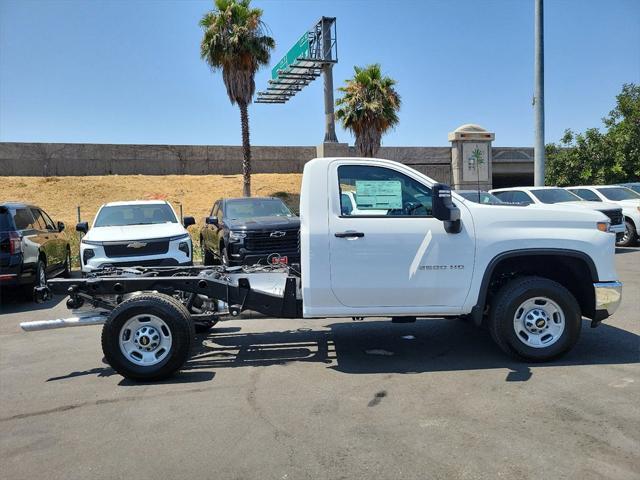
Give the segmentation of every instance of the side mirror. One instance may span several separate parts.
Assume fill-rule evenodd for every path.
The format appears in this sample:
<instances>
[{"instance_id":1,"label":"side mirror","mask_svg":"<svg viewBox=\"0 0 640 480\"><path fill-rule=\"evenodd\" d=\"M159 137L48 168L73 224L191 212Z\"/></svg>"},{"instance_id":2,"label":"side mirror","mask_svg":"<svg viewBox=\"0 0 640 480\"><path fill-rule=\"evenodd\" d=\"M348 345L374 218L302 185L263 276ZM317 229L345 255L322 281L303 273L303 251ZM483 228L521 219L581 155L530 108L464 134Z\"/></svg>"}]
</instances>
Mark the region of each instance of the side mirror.
<instances>
[{"instance_id":1,"label":"side mirror","mask_svg":"<svg viewBox=\"0 0 640 480\"><path fill-rule=\"evenodd\" d=\"M65 229L65 224L63 222L59 221L58 220L57 225L58 231L61 232Z\"/></svg>"},{"instance_id":2,"label":"side mirror","mask_svg":"<svg viewBox=\"0 0 640 480\"><path fill-rule=\"evenodd\" d=\"M453 203L451 195L451 189L448 185L437 183L432 187L432 213L435 218L444 222L446 233L458 233L461 231L460 210Z\"/></svg>"},{"instance_id":3,"label":"side mirror","mask_svg":"<svg viewBox=\"0 0 640 480\"><path fill-rule=\"evenodd\" d=\"M186 216L184 217L183 218L183 226L186 228L191 225L193 225L196 223L194 217L190 216Z\"/></svg>"},{"instance_id":4,"label":"side mirror","mask_svg":"<svg viewBox=\"0 0 640 480\"><path fill-rule=\"evenodd\" d=\"M211 225L217 226L219 222L217 217L215 216L210 216L205 219L206 224Z\"/></svg>"},{"instance_id":5,"label":"side mirror","mask_svg":"<svg viewBox=\"0 0 640 480\"><path fill-rule=\"evenodd\" d=\"M87 222L80 222L76 224L76 231L81 232L86 234L88 231L89 227Z\"/></svg>"}]
</instances>

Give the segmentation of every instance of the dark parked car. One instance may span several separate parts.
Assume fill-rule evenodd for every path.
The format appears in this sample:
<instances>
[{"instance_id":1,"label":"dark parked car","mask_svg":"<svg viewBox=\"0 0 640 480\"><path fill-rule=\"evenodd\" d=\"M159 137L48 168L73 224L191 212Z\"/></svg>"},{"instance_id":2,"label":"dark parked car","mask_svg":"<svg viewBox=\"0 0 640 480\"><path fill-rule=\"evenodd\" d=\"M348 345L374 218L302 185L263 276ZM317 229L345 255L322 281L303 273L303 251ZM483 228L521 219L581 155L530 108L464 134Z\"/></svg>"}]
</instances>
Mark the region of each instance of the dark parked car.
<instances>
[{"instance_id":1,"label":"dark parked car","mask_svg":"<svg viewBox=\"0 0 640 480\"><path fill-rule=\"evenodd\" d=\"M254 198L243 198L221 199L215 202L209 217L205 218L205 225L201 232L200 239L204 265L219 263L231 266L276 263L298 263L300 259L299 248L299 237L300 221L279 198L269 197L256 197Z\"/></svg>"},{"instance_id":2,"label":"dark parked car","mask_svg":"<svg viewBox=\"0 0 640 480\"><path fill-rule=\"evenodd\" d=\"M4 290L9 286L24 286L27 293L32 293L33 286L44 285L48 277L59 275L69 276L71 267L70 246L61 233L65 227L62 222L54 223L46 213L38 207L21 203L0 203L0 288Z\"/></svg>"}]
</instances>

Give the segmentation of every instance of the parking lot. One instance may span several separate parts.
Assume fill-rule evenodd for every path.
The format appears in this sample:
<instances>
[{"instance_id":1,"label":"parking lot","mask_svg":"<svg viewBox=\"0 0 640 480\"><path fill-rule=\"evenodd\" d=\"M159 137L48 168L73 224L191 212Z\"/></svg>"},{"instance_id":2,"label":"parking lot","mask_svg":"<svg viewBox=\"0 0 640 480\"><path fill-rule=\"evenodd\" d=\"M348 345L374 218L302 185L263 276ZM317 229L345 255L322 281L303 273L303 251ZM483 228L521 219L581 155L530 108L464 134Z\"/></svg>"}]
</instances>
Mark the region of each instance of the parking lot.
<instances>
[{"instance_id":1,"label":"parking lot","mask_svg":"<svg viewBox=\"0 0 640 480\"><path fill-rule=\"evenodd\" d=\"M487 332L457 320L420 320L413 324L395 324L383 319L275 320L249 317L222 323L208 335L199 337L197 354L180 375L160 384L135 384L123 379L102 362L99 327L24 333L17 327L20 321L62 317L68 315L62 297L44 306L7 301L0 308L0 411L2 477L7 479L174 478L300 479L305 478L588 478L628 479L640 476L640 380L638 365L640 358L640 249L619 249L615 260L625 287L622 307L605 325L593 330L585 320L580 343L567 357L549 364L521 364L508 359L492 342Z\"/></svg>"}]
</instances>

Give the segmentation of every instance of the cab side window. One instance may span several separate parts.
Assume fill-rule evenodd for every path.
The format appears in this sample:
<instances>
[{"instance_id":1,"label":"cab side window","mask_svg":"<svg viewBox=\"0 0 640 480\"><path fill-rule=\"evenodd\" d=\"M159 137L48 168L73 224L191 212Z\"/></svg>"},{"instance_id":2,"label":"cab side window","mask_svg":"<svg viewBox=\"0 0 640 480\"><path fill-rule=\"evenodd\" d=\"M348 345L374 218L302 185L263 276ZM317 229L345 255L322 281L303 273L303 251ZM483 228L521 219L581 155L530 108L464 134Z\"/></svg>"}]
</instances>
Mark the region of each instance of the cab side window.
<instances>
[{"instance_id":1,"label":"cab side window","mask_svg":"<svg viewBox=\"0 0 640 480\"><path fill-rule=\"evenodd\" d=\"M512 201L513 196L513 192L509 191L502 191L492 193L502 201L507 203L511 203L513 200Z\"/></svg>"},{"instance_id":2,"label":"cab side window","mask_svg":"<svg viewBox=\"0 0 640 480\"><path fill-rule=\"evenodd\" d=\"M569 191L577 195L583 199L589 201L595 201L599 202L603 201L598 197L598 195L590 190L586 189L574 189Z\"/></svg>"},{"instance_id":3,"label":"cab side window","mask_svg":"<svg viewBox=\"0 0 640 480\"><path fill-rule=\"evenodd\" d=\"M357 165L343 165L338 167L338 177L340 193L341 216L376 216L432 216L432 196L431 189L406 175L391 169L384 167Z\"/></svg>"},{"instance_id":4,"label":"cab side window","mask_svg":"<svg viewBox=\"0 0 640 480\"><path fill-rule=\"evenodd\" d=\"M40 229L29 209L23 208L16 208L15 212L13 217L16 229L17 230L29 230Z\"/></svg>"},{"instance_id":5,"label":"cab side window","mask_svg":"<svg viewBox=\"0 0 640 480\"><path fill-rule=\"evenodd\" d=\"M529 204L533 202L532 201L531 199L525 192L521 191L512 191L513 195L511 201L511 202L520 203L525 203Z\"/></svg>"},{"instance_id":6,"label":"cab side window","mask_svg":"<svg viewBox=\"0 0 640 480\"><path fill-rule=\"evenodd\" d=\"M54 223L47 213L42 210L40 210L41 213L46 225L46 228L50 230L57 230L57 229Z\"/></svg>"},{"instance_id":7,"label":"cab side window","mask_svg":"<svg viewBox=\"0 0 640 480\"><path fill-rule=\"evenodd\" d=\"M43 231L47 230L47 225L39 209L35 209L33 208L32 207L31 212L35 220L35 228Z\"/></svg>"}]
</instances>

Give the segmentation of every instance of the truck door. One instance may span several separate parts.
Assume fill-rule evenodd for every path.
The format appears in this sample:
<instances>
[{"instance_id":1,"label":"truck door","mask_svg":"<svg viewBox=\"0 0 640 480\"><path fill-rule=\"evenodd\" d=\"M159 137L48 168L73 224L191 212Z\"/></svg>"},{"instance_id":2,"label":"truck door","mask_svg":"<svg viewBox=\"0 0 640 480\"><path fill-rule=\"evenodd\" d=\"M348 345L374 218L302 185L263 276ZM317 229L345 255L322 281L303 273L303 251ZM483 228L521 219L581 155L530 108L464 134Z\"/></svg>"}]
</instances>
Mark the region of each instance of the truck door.
<instances>
[{"instance_id":1,"label":"truck door","mask_svg":"<svg viewBox=\"0 0 640 480\"><path fill-rule=\"evenodd\" d=\"M421 177L408 168L336 162L329 168L329 231L331 288L338 301L347 307L426 307L459 307L463 304L469 289L473 271L475 251L475 242L468 211L464 209L462 232L455 234L446 233L443 222L431 216L431 189ZM357 204L346 208L342 203L347 196Z\"/></svg>"}]
</instances>

